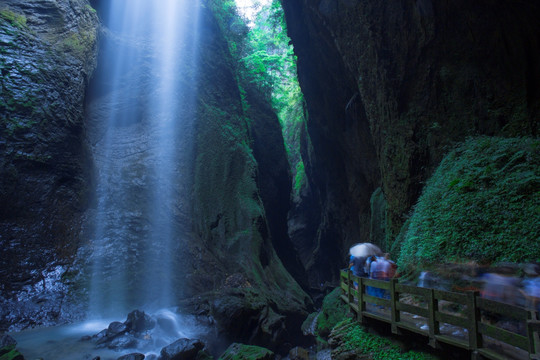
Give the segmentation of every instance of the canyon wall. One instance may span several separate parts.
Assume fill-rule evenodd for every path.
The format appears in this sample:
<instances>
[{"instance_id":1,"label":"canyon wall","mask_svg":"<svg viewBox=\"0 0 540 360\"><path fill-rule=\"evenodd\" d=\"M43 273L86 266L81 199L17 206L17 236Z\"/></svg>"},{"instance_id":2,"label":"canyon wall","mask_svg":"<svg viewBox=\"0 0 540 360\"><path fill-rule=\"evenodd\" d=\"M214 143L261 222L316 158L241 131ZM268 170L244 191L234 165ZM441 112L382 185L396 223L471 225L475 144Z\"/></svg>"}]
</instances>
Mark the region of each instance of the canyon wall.
<instances>
[{"instance_id":1,"label":"canyon wall","mask_svg":"<svg viewBox=\"0 0 540 360\"><path fill-rule=\"evenodd\" d=\"M0 287L2 291L0 316L2 327L16 322L26 326L51 322L60 315L60 305L65 294L60 278L78 247L82 216L92 192L92 163L84 132L84 102L87 84L96 64L98 24L97 15L85 0L70 0L56 2L38 1L27 2L5 0L0 3L0 251ZM59 285L51 288L50 281Z\"/></svg>"},{"instance_id":2,"label":"canyon wall","mask_svg":"<svg viewBox=\"0 0 540 360\"><path fill-rule=\"evenodd\" d=\"M399 252L394 241L433 169L455 143L475 135L537 136L540 113L540 42L539 5L533 1L508 2L468 1L441 2L428 0L383 2L374 0L283 0L289 34L298 57L298 77L308 105L309 117L307 126L313 149L304 150L306 169L312 180L320 215L319 229L311 247L312 253L309 271L321 282L325 279L337 279L337 268L345 266L348 247L355 242L374 241L386 251Z\"/></svg>"}]
</instances>

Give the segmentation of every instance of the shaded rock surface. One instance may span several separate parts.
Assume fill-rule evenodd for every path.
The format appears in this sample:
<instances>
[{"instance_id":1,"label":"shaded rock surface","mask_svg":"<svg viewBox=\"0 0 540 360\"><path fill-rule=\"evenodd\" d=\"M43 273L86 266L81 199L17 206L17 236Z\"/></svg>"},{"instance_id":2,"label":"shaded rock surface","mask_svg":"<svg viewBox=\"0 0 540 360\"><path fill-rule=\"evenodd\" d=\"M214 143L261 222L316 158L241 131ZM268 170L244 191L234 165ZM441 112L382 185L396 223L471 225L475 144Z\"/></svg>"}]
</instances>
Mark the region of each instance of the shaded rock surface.
<instances>
[{"instance_id":1,"label":"shaded rock surface","mask_svg":"<svg viewBox=\"0 0 540 360\"><path fill-rule=\"evenodd\" d=\"M84 135L83 103L87 84L96 64L98 18L85 0L40 1L24 2L12 0L4 0L0 5L0 154L0 288L2 292L0 299L0 330L4 330L12 324L19 323L16 328L53 323L63 316L59 305L66 295L61 276L50 276L63 264L67 263L77 248L82 212L86 206L92 183L92 167Z\"/></svg>"},{"instance_id":2,"label":"shaded rock surface","mask_svg":"<svg viewBox=\"0 0 540 360\"><path fill-rule=\"evenodd\" d=\"M122 322L116 321L110 323L108 327L92 337L84 338L85 341L91 340L95 341L97 347L121 350L133 348L140 349L151 344L154 337L158 338L161 336L174 336L176 332L175 328L167 325L162 327L158 325L158 329L156 329L156 323L159 324L160 316L156 319L142 311L138 310L134 310L128 314L126 321ZM153 332L154 329L159 330Z\"/></svg>"},{"instance_id":3,"label":"shaded rock surface","mask_svg":"<svg viewBox=\"0 0 540 360\"><path fill-rule=\"evenodd\" d=\"M184 258L189 264L185 281L186 287L195 297L185 304L212 317L220 330L234 341L243 341L277 347L287 339L300 334L299 325L312 302L290 273L296 274L300 283L304 275L295 253L275 249L287 243L286 223L287 198L290 185L287 161L277 119L254 94L247 97L247 104L243 103L234 69L227 65L232 61L225 41L212 14L203 10L201 62L200 66L198 115L194 170L193 209L193 239L186 245ZM272 173L260 167L272 163ZM245 105L251 110L244 112ZM247 89L249 84L241 84Z\"/></svg>"},{"instance_id":4,"label":"shaded rock surface","mask_svg":"<svg viewBox=\"0 0 540 360\"><path fill-rule=\"evenodd\" d=\"M117 360L143 360L145 359L145 355L140 353L133 353L125 355L124 355L118 358Z\"/></svg>"},{"instance_id":5,"label":"shaded rock surface","mask_svg":"<svg viewBox=\"0 0 540 360\"><path fill-rule=\"evenodd\" d=\"M165 360L185 360L196 359L198 352L204 348L204 343L197 339L190 339L184 338L178 340L171 344L163 348L160 353L160 359Z\"/></svg>"},{"instance_id":6,"label":"shaded rock surface","mask_svg":"<svg viewBox=\"0 0 540 360\"><path fill-rule=\"evenodd\" d=\"M271 360L275 358L275 356L273 352L265 348L257 346L241 344L242 343L232 343L227 349L219 358L219 360L249 360Z\"/></svg>"},{"instance_id":7,"label":"shaded rock surface","mask_svg":"<svg viewBox=\"0 0 540 360\"><path fill-rule=\"evenodd\" d=\"M309 256L307 268L312 286L329 279L337 280L339 264L344 265L348 248L352 243L377 240L387 250L393 250L393 240L400 230L411 207L419 196L423 183L453 144L477 134L512 136L537 135L540 112L540 79L539 6L534 0L513 4L472 3L465 1L443 3L427 0L408 3L371 1L284 0L283 4L290 36L298 59L299 80L306 99L309 115L307 127L311 143L301 150L313 193L311 201L318 209L318 230L310 246L306 246L303 255ZM374 224L369 204L373 193L380 186L384 199L379 196L378 204L386 203L385 216Z\"/></svg>"}]
</instances>

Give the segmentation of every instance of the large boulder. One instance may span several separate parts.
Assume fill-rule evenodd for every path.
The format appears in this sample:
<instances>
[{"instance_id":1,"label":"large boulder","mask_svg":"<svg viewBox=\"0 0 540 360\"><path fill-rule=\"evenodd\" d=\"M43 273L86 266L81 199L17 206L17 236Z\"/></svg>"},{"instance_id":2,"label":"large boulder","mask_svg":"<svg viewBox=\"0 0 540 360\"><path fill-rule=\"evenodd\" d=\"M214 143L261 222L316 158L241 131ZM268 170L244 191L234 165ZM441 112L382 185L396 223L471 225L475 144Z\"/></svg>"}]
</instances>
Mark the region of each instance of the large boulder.
<instances>
[{"instance_id":1,"label":"large boulder","mask_svg":"<svg viewBox=\"0 0 540 360\"><path fill-rule=\"evenodd\" d=\"M143 360L145 359L145 355L140 353L129 353L131 354L124 355L118 358L117 360Z\"/></svg>"},{"instance_id":2,"label":"large boulder","mask_svg":"<svg viewBox=\"0 0 540 360\"><path fill-rule=\"evenodd\" d=\"M182 338L167 346L162 349L160 353L160 360L189 360L196 359L199 351L203 349L205 345L200 340L196 339L192 339Z\"/></svg>"},{"instance_id":3,"label":"large boulder","mask_svg":"<svg viewBox=\"0 0 540 360\"><path fill-rule=\"evenodd\" d=\"M232 343L227 349L219 358L219 360L271 360L275 358L274 352L262 347L237 343Z\"/></svg>"},{"instance_id":4,"label":"large boulder","mask_svg":"<svg viewBox=\"0 0 540 360\"><path fill-rule=\"evenodd\" d=\"M143 311L138 310L134 310L128 314L127 319L124 323L126 327L127 327L129 331L137 332L141 332L153 329L156 325L156 321L151 316L147 314Z\"/></svg>"}]
</instances>

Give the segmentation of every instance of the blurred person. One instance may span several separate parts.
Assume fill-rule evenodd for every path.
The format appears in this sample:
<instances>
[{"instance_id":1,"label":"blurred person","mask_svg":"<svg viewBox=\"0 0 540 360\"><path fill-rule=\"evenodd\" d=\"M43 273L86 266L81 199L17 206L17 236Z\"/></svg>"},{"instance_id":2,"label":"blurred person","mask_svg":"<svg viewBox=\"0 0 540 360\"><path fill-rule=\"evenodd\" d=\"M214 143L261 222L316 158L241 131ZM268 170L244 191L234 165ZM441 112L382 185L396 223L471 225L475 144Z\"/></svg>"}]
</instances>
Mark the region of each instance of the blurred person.
<instances>
[{"instance_id":1,"label":"blurred person","mask_svg":"<svg viewBox=\"0 0 540 360\"><path fill-rule=\"evenodd\" d=\"M519 278L513 276L513 269L504 266L502 267L496 268L494 272L485 273L482 278L484 285L481 293L481 297L486 299L500 302L512 305L518 305L517 302L519 294L519 287L520 283ZM501 320L501 315L491 312L486 311L485 314L487 320L494 322Z\"/></svg>"},{"instance_id":2,"label":"blurred person","mask_svg":"<svg viewBox=\"0 0 540 360\"><path fill-rule=\"evenodd\" d=\"M536 311L540 311L540 266L537 264L529 264L524 268L527 278L522 281L523 289L521 292L525 297L526 301L526 306L535 310Z\"/></svg>"}]
</instances>

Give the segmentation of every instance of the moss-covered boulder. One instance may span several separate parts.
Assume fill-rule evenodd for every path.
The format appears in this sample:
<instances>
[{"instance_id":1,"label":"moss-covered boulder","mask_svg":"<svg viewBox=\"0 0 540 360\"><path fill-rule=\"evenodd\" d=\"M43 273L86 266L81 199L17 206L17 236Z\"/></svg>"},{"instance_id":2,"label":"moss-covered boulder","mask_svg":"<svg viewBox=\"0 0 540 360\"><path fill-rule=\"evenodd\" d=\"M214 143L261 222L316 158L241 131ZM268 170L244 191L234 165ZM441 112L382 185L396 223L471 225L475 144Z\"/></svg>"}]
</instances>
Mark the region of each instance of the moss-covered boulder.
<instances>
[{"instance_id":1,"label":"moss-covered boulder","mask_svg":"<svg viewBox=\"0 0 540 360\"><path fill-rule=\"evenodd\" d=\"M229 347L219 358L219 360L271 360L275 358L275 356L273 352L265 348L257 346L247 345L242 344L238 343L232 343Z\"/></svg>"},{"instance_id":2,"label":"moss-covered boulder","mask_svg":"<svg viewBox=\"0 0 540 360\"><path fill-rule=\"evenodd\" d=\"M344 303L340 296L341 296L342 292L341 288L336 288L324 298L321 310L317 317L316 330L317 335L326 338L330 333L336 324L346 319L347 315L349 312L348 306Z\"/></svg>"},{"instance_id":3,"label":"moss-covered boulder","mask_svg":"<svg viewBox=\"0 0 540 360\"><path fill-rule=\"evenodd\" d=\"M530 138L509 138L481 137L468 140L457 147L446 156L427 183L425 188L416 205L412 216L404 229L403 240L399 262L400 266L425 265L466 260L475 260L486 263L505 261L522 263L540 261L540 227L540 140Z\"/></svg>"},{"instance_id":4,"label":"moss-covered boulder","mask_svg":"<svg viewBox=\"0 0 540 360\"><path fill-rule=\"evenodd\" d=\"M24 357L16 349L17 342L13 338L8 335L3 335L0 339L0 360L24 360Z\"/></svg>"},{"instance_id":5,"label":"moss-covered boulder","mask_svg":"<svg viewBox=\"0 0 540 360\"><path fill-rule=\"evenodd\" d=\"M5 347L1 349L0 350L0 360L24 360L24 356L12 346L8 347Z\"/></svg>"}]
</instances>

